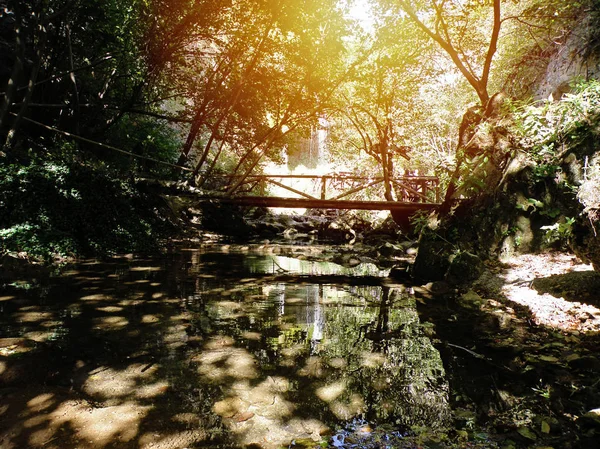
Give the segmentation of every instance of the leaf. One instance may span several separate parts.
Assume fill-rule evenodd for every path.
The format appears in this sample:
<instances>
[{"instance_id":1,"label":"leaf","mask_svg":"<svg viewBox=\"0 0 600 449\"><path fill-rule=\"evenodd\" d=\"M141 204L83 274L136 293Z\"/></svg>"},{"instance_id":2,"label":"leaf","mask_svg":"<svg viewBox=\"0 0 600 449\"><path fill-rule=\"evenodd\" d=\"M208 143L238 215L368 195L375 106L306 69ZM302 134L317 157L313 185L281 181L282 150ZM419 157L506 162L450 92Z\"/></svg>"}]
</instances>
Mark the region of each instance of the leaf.
<instances>
[{"instance_id":1,"label":"leaf","mask_svg":"<svg viewBox=\"0 0 600 449\"><path fill-rule=\"evenodd\" d=\"M538 208L542 208L544 207L544 203L536 199L532 198L528 198L527 201L535 207Z\"/></svg>"},{"instance_id":2,"label":"leaf","mask_svg":"<svg viewBox=\"0 0 600 449\"><path fill-rule=\"evenodd\" d=\"M550 426L548 422L544 421L542 421L541 425L541 429L542 433L549 434L550 432Z\"/></svg>"},{"instance_id":3,"label":"leaf","mask_svg":"<svg viewBox=\"0 0 600 449\"><path fill-rule=\"evenodd\" d=\"M568 356L567 356L565 360L569 363L579 359L582 357L578 354L572 354Z\"/></svg>"},{"instance_id":4,"label":"leaf","mask_svg":"<svg viewBox=\"0 0 600 449\"><path fill-rule=\"evenodd\" d=\"M537 435L530 429L526 427L521 427L517 429L518 433L525 438L534 441L537 439Z\"/></svg>"},{"instance_id":5,"label":"leaf","mask_svg":"<svg viewBox=\"0 0 600 449\"><path fill-rule=\"evenodd\" d=\"M560 360L556 357L552 356L543 355L538 357L542 361L548 362L551 363L558 363L559 361Z\"/></svg>"}]
</instances>

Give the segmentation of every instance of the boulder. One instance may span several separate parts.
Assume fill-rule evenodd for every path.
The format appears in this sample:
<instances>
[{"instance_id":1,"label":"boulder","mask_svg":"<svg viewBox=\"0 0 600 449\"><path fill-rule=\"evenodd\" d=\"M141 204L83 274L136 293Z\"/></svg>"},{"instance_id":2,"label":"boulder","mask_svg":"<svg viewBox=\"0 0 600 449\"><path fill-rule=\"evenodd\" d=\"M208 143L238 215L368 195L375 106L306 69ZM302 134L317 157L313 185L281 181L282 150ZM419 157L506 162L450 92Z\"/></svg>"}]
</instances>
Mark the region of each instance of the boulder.
<instances>
[{"instance_id":1,"label":"boulder","mask_svg":"<svg viewBox=\"0 0 600 449\"><path fill-rule=\"evenodd\" d=\"M458 298L457 297L457 302L463 307L470 309L474 309L478 310L483 303L483 299L473 290L469 290Z\"/></svg>"},{"instance_id":2,"label":"boulder","mask_svg":"<svg viewBox=\"0 0 600 449\"><path fill-rule=\"evenodd\" d=\"M452 258L448 271L446 274L446 281L451 284L458 285L466 284L477 280L483 272L484 266L480 258L475 255L468 252L460 252L453 257Z\"/></svg>"},{"instance_id":3,"label":"boulder","mask_svg":"<svg viewBox=\"0 0 600 449\"><path fill-rule=\"evenodd\" d=\"M328 240L334 243L353 242L356 238L356 232L349 226L345 223L336 220L327 224L327 225L320 230L320 237L326 240Z\"/></svg>"},{"instance_id":4,"label":"boulder","mask_svg":"<svg viewBox=\"0 0 600 449\"><path fill-rule=\"evenodd\" d=\"M423 287L428 291L434 296L441 296L446 295L452 292L451 286L447 282L441 281L437 281L428 283Z\"/></svg>"},{"instance_id":5,"label":"boulder","mask_svg":"<svg viewBox=\"0 0 600 449\"><path fill-rule=\"evenodd\" d=\"M49 268L37 262L30 260L26 253L7 253L0 257L0 279L9 279L20 276L34 277L45 277L49 276L50 272Z\"/></svg>"},{"instance_id":6,"label":"boulder","mask_svg":"<svg viewBox=\"0 0 600 449\"><path fill-rule=\"evenodd\" d=\"M377 252L383 257L389 257L387 258L404 256L404 250L400 247L388 242L386 242L381 245L377 247Z\"/></svg>"},{"instance_id":7,"label":"boulder","mask_svg":"<svg viewBox=\"0 0 600 449\"><path fill-rule=\"evenodd\" d=\"M421 239L418 251L413 268L413 277L420 281L443 281L450 266L450 260L455 248L445 241L437 240L424 234Z\"/></svg>"}]
</instances>

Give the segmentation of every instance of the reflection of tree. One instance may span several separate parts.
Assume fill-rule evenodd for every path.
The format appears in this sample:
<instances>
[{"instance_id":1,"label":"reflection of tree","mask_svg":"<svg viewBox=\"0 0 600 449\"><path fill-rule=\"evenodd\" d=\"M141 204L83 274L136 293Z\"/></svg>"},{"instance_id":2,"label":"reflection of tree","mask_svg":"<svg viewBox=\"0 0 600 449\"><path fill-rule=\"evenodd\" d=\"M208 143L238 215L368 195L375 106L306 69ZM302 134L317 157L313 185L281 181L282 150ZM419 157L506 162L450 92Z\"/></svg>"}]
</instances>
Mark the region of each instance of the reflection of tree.
<instances>
[{"instance_id":1,"label":"reflection of tree","mask_svg":"<svg viewBox=\"0 0 600 449\"><path fill-rule=\"evenodd\" d=\"M387 353L387 343L390 341L382 337L388 331L389 315L389 294L390 290L389 287L382 287L382 295L375 327L375 335L373 335L373 351L378 352Z\"/></svg>"},{"instance_id":2,"label":"reflection of tree","mask_svg":"<svg viewBox=\"0 0 600 449\"><path fill-rule=\"evenodd\" d=\"M262 335L261 341L245 343L266 372L284 374L297 387L288 393L288 399L301 405L308 415L331 421L331 412L339 419L347 419L363 413L371 420L384 422L394 420L406 426L414 425L436 427L444 425L449 415L448 402L448 389L440 356L422 332L413 301L395 289L368 286L343 289L329 286L287 285L268 290L268 302L254 311L259 313L253 317L236 316L235 321L220 319L222 330L227 321L227 333L241 339L244 332L254 331ZM329 409L323 410L323 402Z\"/></svg>"},{"instance_id":3,"label":"reflection of tree","mask_svg":"<svg viewBox=\"0 0 600 449\"><path fill-rule=\"evenodd\" d=\"M427 337L422 334L418 317L413 303L407 304L408 297L401 294L397 289L379 288L379 304L363 319L367 324L363 338L355 342L360 344L358 353L354 354L350 351L349 358L356 357L351 369L350 384L352 389L360 391L365 400L367 419L381 421L395 420L406 426L418 425L435 427L444 425L449 417L448 388L440 356ZM343 328L339 321L332 327Z\"/></svg>"},{"instance_id":4,"label":"reflection of tree","mask_svg":"<svg viewBox=\"0 0 600 449\"><path fill-rule=\"evenodd\" d=\"M422 332L413 299L398 289L369 285L339 287L331 285L279 282L271 284L265 279L232 288L231 281L218 277L209 280L194 297L203 299L193 306L200 314L192 321L212 333L204 335L205 341L218 341L227 335L234 346L216 350L206 347L198 357L206 365L201 370L208 381L219 383L225 400L244 403L272 384L285 378L286 391L268 392L263 404L245 404L256 413L276 417L275 407L286 405L295 409L293 416L277 416L277 422L270 421L272 427L288 425L295 419L314 420L334 426L358 416L379 423L399 423L400 427L421 426L432 428L444 426L449 416L448 389L440 356ZM236 380L244 371L253 378ZM215 372L224 377L217 380Z\"/></svg>"}]
</instances>

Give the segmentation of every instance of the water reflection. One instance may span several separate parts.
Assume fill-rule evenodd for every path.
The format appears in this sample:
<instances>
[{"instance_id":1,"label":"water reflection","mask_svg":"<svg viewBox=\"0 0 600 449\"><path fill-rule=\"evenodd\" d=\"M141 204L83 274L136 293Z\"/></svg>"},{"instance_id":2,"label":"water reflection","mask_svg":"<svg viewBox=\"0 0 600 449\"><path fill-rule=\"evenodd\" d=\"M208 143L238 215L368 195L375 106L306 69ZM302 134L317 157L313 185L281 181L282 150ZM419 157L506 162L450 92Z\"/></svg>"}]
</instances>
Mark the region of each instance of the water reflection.
<instances>
[{"instance_id":1,"label":"water reflection","mask_svg":"<svg viewBox=\"0 0 600 449\"><path fill-rule=\"evenodd\" d=\"M30 292L12 290L1 295L0 338L19 337L44 343L42 350L32 345L35 358L20 357L18 362L1 353L2 369L36 368L36 373L48 372L49 377L32 381L56 385L42 415L30 408L38 393L22 388L20 402L0 408L0 436L7 435L8 447L27 447L33 437L56 441L59 430L70 425L70 438L94 439L80 427L82 403L99 415L117 414L127 409L127 419L115 420L109 434L97 436L97 441L136 441L141 446L182 440L184 445L208 444L212 447L257 444L264 448L276 448L302 438L339 444L339 440L329 438L336 430L356 421L390 427L390 436L415 427L442 428L449 421L448 386L440 356L424 333L412 298L402 287L390 288L373 285L333 285L327 276L349 272L333 264L318 264L252 251L209 252L196 250L179 253L164 261L125 260L106 265L90 263L69 270L48 289ZM37 413L39 425L31 431L17 417ZM276 276L278 270L313 276L281 281ZM64 388L82 398L71 404ZM371 268L358 267L359 273L373 275Z\"/></svg>"},{"instance_id":2,"label":"water reflection","mask_svg":"<svg viewBox=\"0 0 600 449\"><path fill-rule=\"evenodd\" d=\"M209 269L219 272L231 272L253 274L278 274L285 273L305 275L333 275L356 276L387 276L389 269L378 268L375 264L367 262L351 267L346 267L333 263L322 261L317 258L326 250L317 246L307 248L301 247L272 247L254 246L243 247L219 246L217 247L208 247L203 250L193 249L186 250L190 256L190 262L188 269L198 272Z\"/></svg>"},{"instance_id":3,"label":"water reflection","mask_svg":"<svg viewBox=\"0 0 600 449\"><path fill-rule=\"evenodd\" d=\"M334 428L359 417L375 424L391 423L404 430L416 427L439 428L446 426L449 420L448 387L440 355L423 332L416 310L414 299L400 288L373 286L347 286L260 282L243 284L228 292L219 277L204 279L186 302L195 319L190 334L209 339L203 348L199 369L204 378L219 385L227 405L218 407L222 417L232 419L230 426L245 443L252 442L262 431L284 442L299 437L298 432L315 437L325 427ZM269 269L263 258L245 259L244 270L263 272ZM321 273L335 273L336 268L323 266ZM238 421L239 417L250 415L251 419ZM202 256L199 261L202 265L207 258Z\"/></svg>"}]
</instances>

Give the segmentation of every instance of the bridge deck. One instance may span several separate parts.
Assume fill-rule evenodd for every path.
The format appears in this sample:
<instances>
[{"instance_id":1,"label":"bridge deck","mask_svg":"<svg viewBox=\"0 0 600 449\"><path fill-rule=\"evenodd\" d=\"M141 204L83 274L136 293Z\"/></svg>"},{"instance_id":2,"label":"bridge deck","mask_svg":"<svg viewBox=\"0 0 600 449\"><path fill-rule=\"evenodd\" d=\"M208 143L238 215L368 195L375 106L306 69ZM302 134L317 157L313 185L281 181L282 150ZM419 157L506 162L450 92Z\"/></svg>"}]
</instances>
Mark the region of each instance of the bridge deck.
<instances>
[{"instance_id":1,"label":"bridge deck","mask_svg":"<svg viewBox=\"0 0 600 449\"><path fill-rule=\"evenodd\" d=\"M207 203L228 204L244 206L286 208L305 208L338 209L375 210L385 210L402 212L410 214L420 210L430 210L440 205L435 203L400 202L392 201L370 201L348 200L327 200L300 198L289 198L258 196L239 196L237 197L198 197L198 201Z\"/></svg>"},{"instance_id":2,"label":"bridge deck","mask_svg":"<svg viewBox=\"0 0 600 449\"><path fill-rule=\"evenodd\" d=\"M420 210L432 210L440 205L439 178L428 176L405 176L389 180L399 201L374 201L345 199L367 190L379 188L379 194L384 181L384 177L367 177L344 174L332 175L249 175L238 184L245 187L235 194L225 182L234 182L236 176L220 176L226 186L219 191L184 192L176 195L192 197L200 204L227 204L251 207L289 208L298 209L345 209L390 211L397 221L402 217L407 217ZM278 190L293 193L296 197L265 196L267 184L275 185ZM300 189L312 186L312 191L308 193ZM258 196L250 193L259 191ZM309 182L293 183L300 180Z\"/></svg>"}]
</instances>

